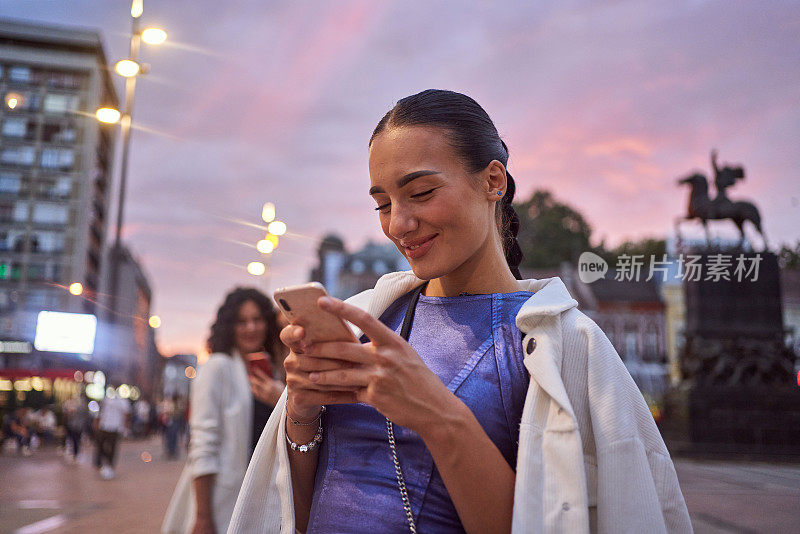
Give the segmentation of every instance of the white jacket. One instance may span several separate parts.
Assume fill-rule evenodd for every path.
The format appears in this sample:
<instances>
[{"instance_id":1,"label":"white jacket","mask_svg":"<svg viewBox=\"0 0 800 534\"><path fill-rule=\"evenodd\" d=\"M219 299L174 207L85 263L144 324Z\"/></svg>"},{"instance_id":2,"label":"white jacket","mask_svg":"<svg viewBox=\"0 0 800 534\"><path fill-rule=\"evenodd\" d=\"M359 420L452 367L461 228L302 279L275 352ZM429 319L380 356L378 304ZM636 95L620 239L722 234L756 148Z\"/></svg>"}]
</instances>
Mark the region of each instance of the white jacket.
<instances>
[{"instance_id":1,"label":"white jacket","mask_svg":"<svg viewBox=\"0 0 800 534\"><path fill-rule=\"evenodd\" d=\"M195 521L196 509L192 480L200 476L215 474L212 496L213 517L217 532L221 533L227 530L237 496L248 465L251 443L253 401L246 366L237 351L231 355L216 353L211 355L205 364L201 365L191 385L190 403L190 439L188 459L169 504L162 527L162 534L183 534L190 531Z\"/></svg>"},{"instance_id":2,"label":"white jacket","mask_svg":"<svg viewBox=\"0 0 800 534\"><path fill-rule=\"evenodd\" d=\"M580 532L628 533L689 532L693 531L671 458L643 398L613 346L597 324L576 308L577 304L558 277L519 281L521 290L536 292L517 313L516 324L523 333L524 364L531 376L520 425L512 529L513 533ZM245 477L228 532L235 534L295 532L292 486L285 437L286 394L285 390L261 437ZM393 301L423 282L410 272L390 273L379 279L375 287L347 300L378 318Z\"/></svg>"}]
</instances>

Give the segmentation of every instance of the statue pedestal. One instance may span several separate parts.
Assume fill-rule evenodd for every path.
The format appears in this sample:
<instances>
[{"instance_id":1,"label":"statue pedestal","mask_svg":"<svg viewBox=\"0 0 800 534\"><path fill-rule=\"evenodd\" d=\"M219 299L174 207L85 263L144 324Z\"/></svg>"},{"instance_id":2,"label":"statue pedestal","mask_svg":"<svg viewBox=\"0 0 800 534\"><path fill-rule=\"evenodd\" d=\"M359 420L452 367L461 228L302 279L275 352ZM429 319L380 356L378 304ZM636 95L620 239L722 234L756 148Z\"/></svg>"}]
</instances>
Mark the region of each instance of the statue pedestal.
<instances>
[{"instance_id":1,"label":"statue pedestal","mask_svg":"<svg viewBox=\"0 0 800 534\"><path fill-rule=\"evenodd\" d=\"M664 435L676 452L712 454L733 454L800 457L800 388L796 385L779 388L767 387L727 386L689 387L670 391L665 401Z\"/></svg>"},{"instance_id":2,"label":"statue pedestal","mask_svg":"<svg viewBox=\"0 0 800 534\"><path fill-rule=\"evenodd\" d=\"M727 252L734 258L741 254L747 259L761 258L757 279L705 280L684 281L686 312L685 344L681 356L682 384L668 394L665 400L664 433L666 438L678 441L694 452L721 452L755 454L800 454L800 392L794 372L795 355L785 346L781 304L780 273L776 256L771 253L743 253ZM703 253L701 262L704 267L715 254Z\"/></svg>"}]
</instances>

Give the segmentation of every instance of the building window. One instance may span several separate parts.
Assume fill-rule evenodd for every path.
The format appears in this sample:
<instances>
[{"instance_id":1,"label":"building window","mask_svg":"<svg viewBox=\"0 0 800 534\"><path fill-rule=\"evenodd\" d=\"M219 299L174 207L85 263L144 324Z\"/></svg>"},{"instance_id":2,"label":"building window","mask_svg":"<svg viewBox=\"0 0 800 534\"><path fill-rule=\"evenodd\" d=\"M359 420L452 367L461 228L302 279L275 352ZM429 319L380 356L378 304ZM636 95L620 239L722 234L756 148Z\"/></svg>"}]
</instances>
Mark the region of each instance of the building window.
<instances>
[{"instance_id":1,"label":"building window","mask_svg":"<svg viewBox=\"0 0 800 534\"><path fill-rule=\"evenodd\" d=\"M9 80L13 82L22 83L29 83L31 80L31 69L28 67L20 66L16 66L9 69Z\"/></svg>"},{"instance_id":2,"label":"building window","mask_svg":"<svg viewBox=\"0 0 800 534\"><path fill-rule=\"evenodd\" d=\"M658 333L656 328L654 325L650 325L646 330L644 342L645 342L644 360L652 362L657 362L661 360L661 353L658 341Z\"/></svg>"},{"instance_id":3,"label":"building window","mask_svg":"<svg viewBox=\"0 0 800 534\"><path fill-rule=\"evenodd\" d=\"M41 167L48 169L54 169L66 171L72 170L75 161L73 149L61 148L46 148L42 150L40 161Z\"/></svg>"},{"instance_id":4,"label":"building window","mask_svg":"<svg viewBox=\"0 0 800 534\"><path fill-rule=\"evenodd\" d=\"M4 193L7 194L19 194L21 187L21 176L17 173L4 173L0 173L0 194Z\"/></svg>"},{"instance_id":5,"label":"building window","mask_svg":"<svg viewBox=\"0 0 800 534\"><path fill-rule=\"evenodd\" d=\"M21 138L26 137L28 130L28 118L24 117L9 116L3 121L2 130L2 136L11 137Z\"/></svg>"},{"instance_id":6,"label":"building window","mask_svg":"<svg viewBox=\"0 0 800 534\"><path fill-rule=\"evenodd\" d=\"M41 95L38 91L29 91L24 95L24 100L23 109L31 111L37 111L40 109L42 100Z\"/></svg>"},{"instance_id":7,"label":"building window","mask_svg":"<svg viewBox=\"0 0 800 534\"><path fill-rule=\"evenodd\" d=\"M80 78L78 75L70 73L63 72L61 73L51 73L48 80L48 84L50 87L66 89L76 89L80 88Z\"/></svg>"},{"instance_id":8,"label":"building window","mask_svg":"<svg viewBox=\"0 0 800 534\"><path fill-rule=\"evenodd\" d=\"M68 206L49 203L37 203L34 205L33 216L33 221L37 223L50 224L66 224L68 220Z\"/></svg>"},{"instance_id":9,"label":"building window","mask_svg":"<svg viewBox=\"0 0 800 534\"><path fill-rule=\"evenodd\" d=\"M7 147L0 152L0 163L12 165L28 166L32 166L35 160L35 149L31 146L19 145L21 146Z\"/></svg>"},{"instance_id":10,"label":"building window","mask_svg":"<svg viewBox=\"0 0 800 534\"><path fill-rule=\"evenodd\" d=\"M389 269L385 262L381 260L376 260L373 264L373 272L377 274L383 274L389 272Z\"/></svg>"},{"instance_id":11,"label":"building window","mask_svg":"<svg viewBox=\"0 0 800 534\"><path fill-rule=\"evenodd\" d=\"M14 207L13 220L16 222L24 222L28 219L29 203L26 201L16 201Z\"/></svg>"},{"instance_id":12,"label":"building window","mask_svg":"<svg viewBox=\"0 0 800 534\"><path fill-rule=\"evenodd\" d=\"M13 219L13 215L15 207L14 202L10 201L4 202L0 201L0 222L11 222Z\"/></svg>"},{"instance_id":13,"label":"building window","mask_svg":"<svg viewBox=\"0 0 800 534\"><path fill-rule=\"evenodd\" d=\"M44 142L53 143L69 143L74 142L77 136L75 125L64 122L45 122L42 129L42 138Z\"/></svg>"},{"instance_id":14,"label":"building window","mask_svg":"<svg viewBox=\"0 0 800 534\"><path fill-rule=\"evenodd\" d=\"M47 252L51 253L56 252L62 252L64 248L64 234L60 232L53 232L44 231L40 232L36 232L32 237L32 244L31 249L36 252Z\"/></svg>"},{"instance_id":15,"label":"building window","mask_svg":"<svg viewBox=\"0 0 800 534\"><path fill-rule=\"evenodd\" d=\"M359 260L354 260L351 264L351 271L356 274L360 274L364 272L365 268L365 266L363 262Z\"/></svg>"},{"instance_id":16,"label":"building window","mask_svg":"<svg viewBox=\"0 0 800 534\"><path fill-rule=\"evenodd\" d=\"M78 104L78 97L75 95L53 94L49 94L45 97L44 104L44 111L50 113L63 113L77 110Z\"/></svg>"},{"instance_id":17,"label":"building window","mask_svg":"<svg viewBox=\"0 0 800 534\"><path fill-rule=\"evenodd\" d=\"M60 177L53 181L40 181L38 185L38 193L43 196L53 199L65 199L69 197L72 189L72 181L70 177Z\"/></svg>"},{"instance_id":18,"label":"building window","mask_svg":"<svg viewBox=\"0 0 800 534\"><path fill-rule=\"evenodd\" d=\"M637 352L637 347L636 332L634 331L627 330L624 334L624 343L625 361L634 361L638 359Z\"/></svg>"}]
</instances>

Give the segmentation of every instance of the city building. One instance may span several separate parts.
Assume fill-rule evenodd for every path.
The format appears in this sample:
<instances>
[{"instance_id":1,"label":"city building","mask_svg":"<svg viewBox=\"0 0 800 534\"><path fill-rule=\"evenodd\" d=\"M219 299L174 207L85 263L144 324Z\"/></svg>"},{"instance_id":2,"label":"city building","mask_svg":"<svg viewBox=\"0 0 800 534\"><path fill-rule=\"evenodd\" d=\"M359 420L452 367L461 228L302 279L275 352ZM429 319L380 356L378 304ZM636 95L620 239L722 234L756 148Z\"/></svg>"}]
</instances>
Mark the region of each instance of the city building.
<instances>
[{"instance_id":1,"label":"city building","mask_svg":"<svg viewBox=\"0 0 800 534\"><path fill-rule=\"evenodd\" d=\"M93 363L106 370L107 375L117 383L128 383L135 384L148 396L155 392L158 380L160 355L155 343L155 330L150 324L152 292L148 277L141 263L127 247L121 246L119 252L117 295L113 310L106 309L99 317ZM110 268L103 272L108 279L112 276ZM101 284L105 287L111 283L105 279Z\"/></svg>"},{"instance_id":2,"label":"city building","mask_svg":"<svg viewBox=\"0 0 800 534\"><path fill-rule=\"evenodd\" d=\"M378 244L370 241L361 249L352 253L347 252L343 240L336 235L328 234L321 242L318 248L319 265L311 271L311 280L322 283L326 288L329 294L338 298L345 299L362 291L372 288L380 277L386 273L410 269L408 262L392 243Z\"/></svg>"},{"instance_id":3,"label":"city building","mask_svg":"<svg viewBox=\"0 0 800 534\"><path fill-rule=\"evenodd\" d=\"M576 266L565 261L558 269L521 269L523 278L541 279L559 276L578 303L579 309L596 322L612 343L634 379L643 392L655 395L662 393L668 385L669 368L667 350L667 309L659 291L661 281L655 277L648 281L646 276L630 280L618 280L614 268L610 269L603 278L587 284L581 280Z\"/></svg>"},{"instance_id":4,"label":"city building","mask_svg":"<svg viewBox=\"0 0 800 534\"><path fill-rule=\"evenodd\" d=\"M88 370L96 367L92 354L62 353L37 350L35 340L39 311L97 314L97 295L106 267L103 262L109 208L112 191L112 169L116 127L99 123L94 116L95 109L106 106L118 108L118 98L111 76L100 34L95 31L0 20L0 339L3 349L0 359L0 369L61 370L66 378L70 370ZM67 291L74 282L82 285L82 293L76 296Z\"/></svg>"}]
</instances>

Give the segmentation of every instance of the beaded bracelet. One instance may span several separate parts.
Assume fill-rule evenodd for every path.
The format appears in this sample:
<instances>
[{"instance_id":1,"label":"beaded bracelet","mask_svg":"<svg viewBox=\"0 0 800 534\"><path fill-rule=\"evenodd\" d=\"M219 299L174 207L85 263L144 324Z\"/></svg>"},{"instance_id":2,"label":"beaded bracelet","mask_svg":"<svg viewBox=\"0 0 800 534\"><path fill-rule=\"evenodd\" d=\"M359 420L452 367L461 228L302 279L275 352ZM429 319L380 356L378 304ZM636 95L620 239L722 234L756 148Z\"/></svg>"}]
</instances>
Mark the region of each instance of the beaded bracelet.
<instances>
[{"instance_id":1,"label":"beaded bracelet","mask_svg":"<svg viewBox=\"0 0 800 534\"><path fill-rule=\"evenodd\" d=\"M289 415L287 409L287 417L292 424L298 426L309 426L315 423L322 415L326 411L326 407L323 405L321 408L321 410L314 419L308 422L301 422L294 419Z\"/></svg>"},{"instance_id":2,"label":"beaded bracelet","mask_svg":"<svg viewBox=\"0 0 800 534\"><path fill-rule=\"evenodd\" d=\"M306 453L310 452L317 447L318 444L322 441L323 431L322 422L320 418L319 426L315 435L311 442L304 444L298 444L294 442L289 438L288 433L286 435L286 439L288 444L293 451L298 451L302 453Z\"/></svg>"}]
</instances>

